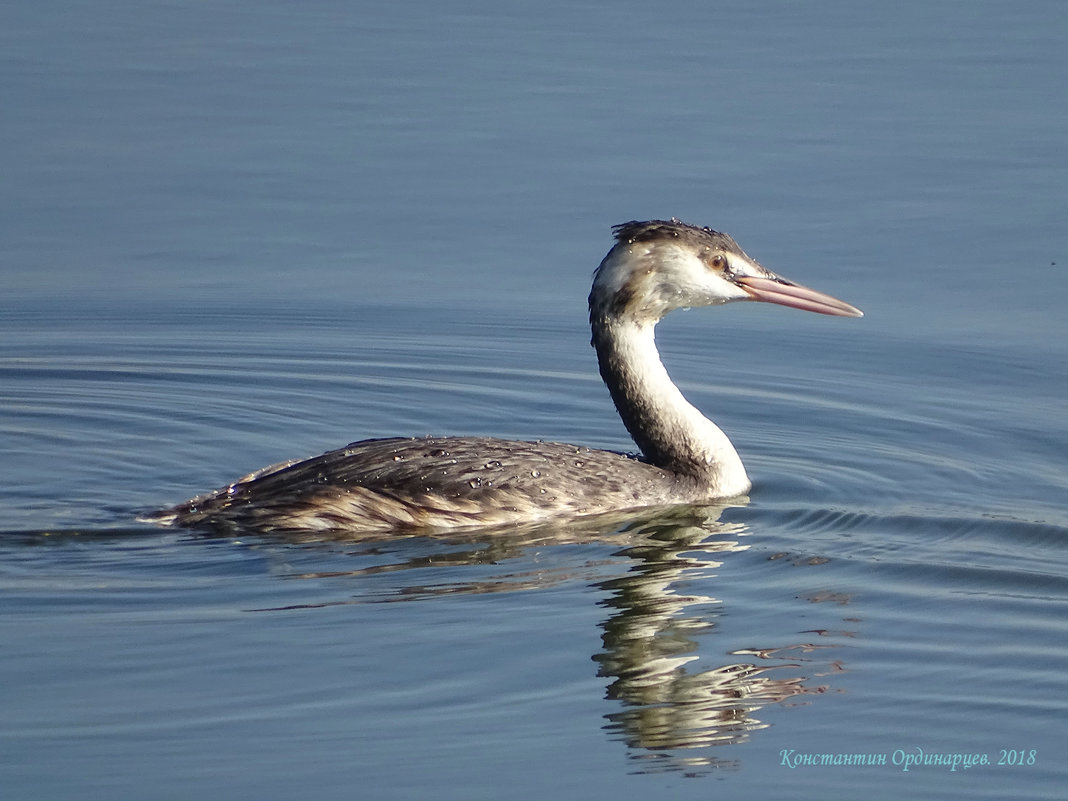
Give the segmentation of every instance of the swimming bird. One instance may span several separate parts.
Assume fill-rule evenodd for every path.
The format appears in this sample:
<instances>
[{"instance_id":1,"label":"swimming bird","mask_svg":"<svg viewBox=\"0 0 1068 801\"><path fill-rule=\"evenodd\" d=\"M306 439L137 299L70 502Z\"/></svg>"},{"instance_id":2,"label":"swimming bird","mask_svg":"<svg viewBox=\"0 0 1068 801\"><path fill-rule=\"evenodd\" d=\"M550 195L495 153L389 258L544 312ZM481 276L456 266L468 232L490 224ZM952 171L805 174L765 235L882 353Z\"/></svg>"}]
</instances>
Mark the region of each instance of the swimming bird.
<instances>
[{"instance_id":1,"label":"swimming bird","mask_svg":"<svg viewBox=\"0 0 1068 801\"><path fill-rule=\"evenodd\" d=\"M661 363L654 339L654 326L671 310L741 301L764 301L828 315L860 317L862 312L849 304L783 279L751 259L728 234L671 220L630 221L613 227L615 242L595 272L589 303L592 338L602 378L640 454L621 453L553 442L511 441L485 437L370 438L305 460L288 461L258 470L227 486L143 518L160 524L213 529L221 532L411 531L530 522L561 515L586 515L644 507L698 503L744 495L752 487L740 457L724 432L684 398Z\"/></svg>"}]
</instances>

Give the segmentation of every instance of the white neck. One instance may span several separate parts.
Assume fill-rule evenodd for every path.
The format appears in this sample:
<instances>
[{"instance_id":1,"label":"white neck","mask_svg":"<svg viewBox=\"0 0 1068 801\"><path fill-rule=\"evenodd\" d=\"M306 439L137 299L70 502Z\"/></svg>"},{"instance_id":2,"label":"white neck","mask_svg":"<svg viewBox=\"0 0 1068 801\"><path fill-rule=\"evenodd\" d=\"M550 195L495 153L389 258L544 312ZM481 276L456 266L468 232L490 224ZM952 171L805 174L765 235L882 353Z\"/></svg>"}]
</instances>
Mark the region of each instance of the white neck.
<instances>
[{"instance_id":1,"label":"white neck","mask_svg":"<svg viewBox=\"0 0 1068 801\"><path fill-rule=\"evenodd\" d=\"M681 392L672 382L659 356L654 339L655 322L639 322L618 316L593 320L593 343L597 351L601 375L608 386L618 411L626 427L646 458L653 464L696 482L711 497L726 497L747 492L751 485L739 456L724 432L685 399Z\"/></svg>"}]
</instances>

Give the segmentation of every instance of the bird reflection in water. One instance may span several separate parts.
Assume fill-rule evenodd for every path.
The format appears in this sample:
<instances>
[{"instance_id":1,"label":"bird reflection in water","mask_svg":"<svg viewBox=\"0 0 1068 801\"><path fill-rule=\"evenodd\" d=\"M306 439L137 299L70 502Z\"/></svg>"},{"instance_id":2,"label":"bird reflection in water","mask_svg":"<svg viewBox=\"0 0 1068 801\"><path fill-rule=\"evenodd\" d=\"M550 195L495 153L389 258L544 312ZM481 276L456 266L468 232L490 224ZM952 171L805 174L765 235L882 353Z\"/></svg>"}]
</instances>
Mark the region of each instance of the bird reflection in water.
<instances>
[{"instance_id":1,"label":"bird reflection in water","mask_svg":"<svg viewBox=\"0 0 1068 801\"><path fill-rule=\"evenodd\" d=\"M652 511L635 520L634 514L565 521L515 529L452 531L440 537L411 537L403 560L383 561L396 550L397 540L348 543L346 557L375 557L376 564L355 569L291 573L296 578L365 578L427 569L472 568L481 574L477 579L421 584L389 580L386 591L363 586L358 597L298 606L330 606L342 604L410 601L457 594L479 594L541 589L568 582L587 582L608 596L599 603L611 612L601 624L603 650L591 658L599 665L598 675L609 680L605 697L617 707L606 714L605 729L626 744L639 772L678 771L692 773L737 766L738 758L721 747L746 742L752 733L770 726L757 716L762 708L830 690L825 677L843 669L841 662L822 659L839 635L850 636L848 631L808 630L804 641L728 652L729 661L707 668L707 636L714 635L725 602L694 591L706 587L731 556L748 550L746 524L719 521L725 506L715 505ZM530 570L508 570L509 562L520 560L533 549L611 543L612 551L605 559L562 559L556 568L543 561ZM811 642L825 636L829 644Z\"/></svg>"},{"instance_id":2,"label":"bird reflection in water","mask_svg":"<svg viewBox=\"0 0 1068 801\"><path fill-rule=\"evenodd\" d=\"M614 612L603 624L604 651L593 658L600 664L599 675L611 679L606 698L621 702L624 708L608 715L608 728L629 745L633 758L644 761L641 772L733 767L738 763L711 748L745 742L751 733L769 726L754 715L762 708L800 695L825 693L828 684L813 685L797 671L812 658L803 655L829 647L807 643L730 652L740 660L702 670L698 638L713 630L724 603L712 597L684 592L685 586L704 585L730 553L749 549L739 540L748 533L744 524L715 523L715 518L697 519L647 525L644 542L621 551L636 561L627 574L601 583L612 595L601 604Z\"/></svg>"}]
</instances>

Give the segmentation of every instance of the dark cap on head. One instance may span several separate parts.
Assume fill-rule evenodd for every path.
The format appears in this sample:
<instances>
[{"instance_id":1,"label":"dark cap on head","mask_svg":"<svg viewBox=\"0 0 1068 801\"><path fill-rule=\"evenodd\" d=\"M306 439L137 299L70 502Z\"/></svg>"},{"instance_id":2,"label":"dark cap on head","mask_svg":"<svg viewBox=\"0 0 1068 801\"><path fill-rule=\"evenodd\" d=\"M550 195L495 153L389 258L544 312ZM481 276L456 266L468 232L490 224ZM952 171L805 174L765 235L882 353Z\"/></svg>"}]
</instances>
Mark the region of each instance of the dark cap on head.
<instances>
[{"instance_id":1,"label":"dark cap on head","mask_svg":"<svg viewBox=\"0 0 1068 801\"><path fill-rule=\"evenodd\" d=\"M624 244L665 240L676 240L696 248L710 247L745 255L740 247L731 236L707 227L697 227L673 218L671 220L629 221L613 226L612 230L617 242Z\"/></svg>"}]
</instances>

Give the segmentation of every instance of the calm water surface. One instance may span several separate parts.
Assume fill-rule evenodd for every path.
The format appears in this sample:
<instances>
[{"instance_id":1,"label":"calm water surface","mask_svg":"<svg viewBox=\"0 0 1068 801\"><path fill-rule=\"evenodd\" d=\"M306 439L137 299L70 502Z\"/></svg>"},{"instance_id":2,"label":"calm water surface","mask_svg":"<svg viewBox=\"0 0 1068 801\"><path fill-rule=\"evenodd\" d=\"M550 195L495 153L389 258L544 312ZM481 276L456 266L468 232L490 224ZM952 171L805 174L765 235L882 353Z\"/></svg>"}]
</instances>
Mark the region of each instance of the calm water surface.
<instances>
[{"instance_id":1,"label":"calm water surface","mask_svg":"<svg viewBox=\"0 0 1068 801\"><path fill-rule=\"evenodd\" d=\"M1060 798L1068 776L1068 415L1064 210L1068 205L1065 14L1059 4L823 5L685 4L664 16L642 6L446 4L212 4L110 2L55 10L28 3L1 13L4 95L0 324L0 795L4 798L498 798L520 786L533 798L698 798L787 792L790 797ZM631 448L595 370L583 300L616 221L671 215L729 230L765 266L863 307L864 320L841 320L748 304L676 314L661 325L660 343L673 378L734 439L756 483L750 498L724 506L452 536L327 541L208 537L139 525L136 514L222 484L254 468L377 435L475 433Z\"/></svg>"}]
</instances>

